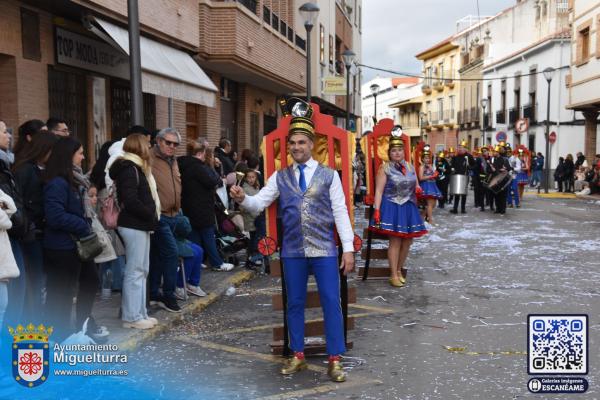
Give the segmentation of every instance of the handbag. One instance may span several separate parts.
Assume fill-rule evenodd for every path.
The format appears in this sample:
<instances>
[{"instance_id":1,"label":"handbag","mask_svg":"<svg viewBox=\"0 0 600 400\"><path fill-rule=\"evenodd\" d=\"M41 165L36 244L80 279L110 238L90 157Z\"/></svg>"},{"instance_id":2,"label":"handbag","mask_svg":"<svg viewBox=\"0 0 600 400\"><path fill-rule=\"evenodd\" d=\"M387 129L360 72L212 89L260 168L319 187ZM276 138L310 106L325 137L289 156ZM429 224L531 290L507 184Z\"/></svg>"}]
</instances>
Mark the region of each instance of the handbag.
<instances>
[{"instance_id":1,"label":"handbag","mask_svg":"<svg viewBox=\"0 0 600 400\"><path fill-rule=\"evenodd\" d=\"M101 217L103 225L107 229L116 229L120 210L117 204L114 188L113 186L110 191L108 196L102 201L101 212Z\"/></svg>"},{"instance_id":2,"label":"handbag","mask_svg":"<svg viewBox=\"0 0 600 400\"><path fill-rule=\"evenodd\" d=\"M103 246L100 239L97 234L94 232L78 239L77 238L73 238L76 244L79 257L81 261L87 262L92 260L103 252Z\"/></svg>"}]
</instances>

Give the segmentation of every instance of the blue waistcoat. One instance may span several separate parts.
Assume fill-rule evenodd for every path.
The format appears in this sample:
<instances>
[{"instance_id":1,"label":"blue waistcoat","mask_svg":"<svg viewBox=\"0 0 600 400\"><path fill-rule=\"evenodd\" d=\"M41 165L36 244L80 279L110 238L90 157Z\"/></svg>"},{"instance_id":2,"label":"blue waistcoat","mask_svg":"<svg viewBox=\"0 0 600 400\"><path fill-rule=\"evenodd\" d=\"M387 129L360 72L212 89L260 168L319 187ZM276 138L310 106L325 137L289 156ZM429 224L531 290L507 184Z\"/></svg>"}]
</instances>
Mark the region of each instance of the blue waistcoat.
<instances>
[{"instance_id":1,"label":"blue waistcoat","mask_svg":"<svg viewBox=\"0 0 600 400\"><path fill-rule=\"evenodd\" d=\"M279 213L281 217L283 230L282 257L324 257L337 256L336 246L334 236L334 220L329 192L333 179L335 171L319 164L305 193L301 192L292 166L278 172L277 177L277 184L279 192Z\"/></svg>"}]
</instances>

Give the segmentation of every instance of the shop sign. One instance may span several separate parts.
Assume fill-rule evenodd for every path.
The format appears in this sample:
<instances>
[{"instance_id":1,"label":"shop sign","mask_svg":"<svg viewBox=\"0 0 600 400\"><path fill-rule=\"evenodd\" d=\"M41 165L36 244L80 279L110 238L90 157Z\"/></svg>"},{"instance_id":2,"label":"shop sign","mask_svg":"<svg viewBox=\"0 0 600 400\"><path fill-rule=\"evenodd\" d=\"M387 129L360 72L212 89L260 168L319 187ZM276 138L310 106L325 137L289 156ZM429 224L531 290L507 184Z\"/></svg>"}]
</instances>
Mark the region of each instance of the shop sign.
<instances>
[{"instance_id":1,"label":"shop sign","mask_svg":"<svg viewBox=\"0 0 600 400\"><path fill-rule=\"evenodd\" d=\"M106 43L72 32L56 27L55 36L55 41L56 57L57 63L67 65L108 75L125 79L129 79L129 57L125 54Z\"/></svg>"},{"instance_id":2,"label":"shop sign","mask_svg":"<svg viewBox=\"0 0 600 400\"><path fill-rule=\"evenodd\" d=\"M334 95L346 95L346 82L344 77L337 77L333 76L331 77L327 77L323 78L323 94Z\"/></svg>"}]
</instances>

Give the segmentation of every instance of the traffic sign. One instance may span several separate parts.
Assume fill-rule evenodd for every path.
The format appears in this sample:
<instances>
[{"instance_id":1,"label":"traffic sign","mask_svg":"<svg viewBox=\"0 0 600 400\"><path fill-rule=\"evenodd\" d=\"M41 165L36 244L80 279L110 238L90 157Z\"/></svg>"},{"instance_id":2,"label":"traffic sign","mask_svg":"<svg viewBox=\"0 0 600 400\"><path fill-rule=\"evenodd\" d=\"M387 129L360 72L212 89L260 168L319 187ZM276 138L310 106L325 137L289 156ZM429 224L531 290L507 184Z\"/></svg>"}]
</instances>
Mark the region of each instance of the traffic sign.
<instances>
[{"instance_id":1,"label":"traffic sign","mask_svg":"<svg viewBox=\"0 0 600 400\"><path fill-rule=\"evenodd\" d=\"M502 131L499 131L496 135L496 141L499 142L506 142L507 138L507 136L506 132Z\"/></svg>"},{"instance_id":2,"label":"traffic sign","mask_svg":"<svg viewBox=\"0 0 600 400\"><path fill-rule=\"evenodd\" d=\"M550 133L549 137L549 141L552 145L553 144L556 142L557 135L556 132L555 133L554 131Z\"/></svg>"},{"instance_id":3,"label":"traffic sign","mask_svg":"<svg viewBox=\"0 0 600 400\"><path fill-rule=\"evenodd\" d=\"M527 118L521 118L517 120L515 124L515 131L520 134L525 132L528 130L529 126L529 119Z\"/></svg>"}]
</instances>

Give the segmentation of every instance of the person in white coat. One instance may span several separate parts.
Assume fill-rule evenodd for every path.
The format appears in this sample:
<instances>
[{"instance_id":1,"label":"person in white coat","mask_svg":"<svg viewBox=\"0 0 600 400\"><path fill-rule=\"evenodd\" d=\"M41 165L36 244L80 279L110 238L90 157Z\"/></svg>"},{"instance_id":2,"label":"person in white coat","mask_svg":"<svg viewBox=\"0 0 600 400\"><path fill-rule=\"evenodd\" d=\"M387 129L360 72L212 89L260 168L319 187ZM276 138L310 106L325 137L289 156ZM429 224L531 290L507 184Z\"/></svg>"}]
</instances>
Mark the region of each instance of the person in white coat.
<instances>
[{"instance_id":1,"label":"person in white coat","mask_svg":"<svg viewBox=\"0 0 600 400\"><path fill-rule=\"evenodd\" d=\"M0 328L4 330L3 324L5 312L8 305L8 280L19 277L20 272L13 254L7 231L12 227L11 216L18 211L12 198L0 189Z\"/></svg>"}]
</instances>

